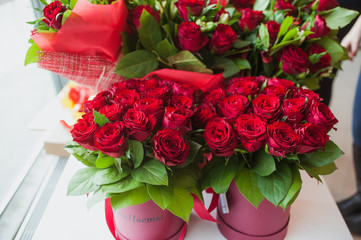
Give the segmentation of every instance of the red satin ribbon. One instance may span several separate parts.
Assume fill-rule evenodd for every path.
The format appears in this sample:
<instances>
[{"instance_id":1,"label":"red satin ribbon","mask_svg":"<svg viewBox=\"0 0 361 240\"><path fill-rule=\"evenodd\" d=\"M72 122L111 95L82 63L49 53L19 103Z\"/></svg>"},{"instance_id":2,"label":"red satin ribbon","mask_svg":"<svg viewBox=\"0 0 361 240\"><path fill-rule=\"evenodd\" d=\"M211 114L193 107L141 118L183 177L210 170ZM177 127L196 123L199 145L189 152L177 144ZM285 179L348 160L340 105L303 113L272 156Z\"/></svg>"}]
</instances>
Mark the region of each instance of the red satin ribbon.
<instances>
[{"instance_id":1,"label":"red satin ribbon","mask_svg":"<svg viewBox=\"0 0 361 240\"><path fill-rule=\"evenodd\" d=\"M194 194L192 194L193 198L193 202L194 202L193 208L194 210L201 219L217 223L219 222L212 216L211 215L209 210L212 208L213 211L215 207L211 204L211 205L208 210L205 207L203 203L199 198L199 197ZM213 198L212 201L213 203ZM217 201L218 203L218 198ZM217 204L216 205L217 207Z\"/></svg>"}]
</instances>

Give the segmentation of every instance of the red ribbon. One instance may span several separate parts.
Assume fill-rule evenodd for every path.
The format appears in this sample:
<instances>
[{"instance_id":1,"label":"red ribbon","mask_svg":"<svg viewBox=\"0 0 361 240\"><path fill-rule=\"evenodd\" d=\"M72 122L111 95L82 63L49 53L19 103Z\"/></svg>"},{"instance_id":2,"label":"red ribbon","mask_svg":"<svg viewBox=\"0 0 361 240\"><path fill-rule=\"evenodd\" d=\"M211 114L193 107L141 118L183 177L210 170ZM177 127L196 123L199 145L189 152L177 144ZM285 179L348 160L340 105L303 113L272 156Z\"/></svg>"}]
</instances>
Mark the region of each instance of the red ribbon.
<instances>
[{"instance_id":1,"label":"red ribbon","mask_svg":"<svg viewBox=\"0 0 361 240\"><path fill-rule=\"evenodd\" d=\"M194 210L201 219L217 223L219 222L209 213L214 210L217 205L217 203L216 203L214 208L213 204L214 206L214 199L212 199L212 201L211 205L208 210L205 207L203 203L196 194L192 194L194 203L193 208ZM217 201L218 203L218 198ZM211 211L209 211L210 209ZM214 198L214 195L213 196Z\"/></svg>"}]
</instances>

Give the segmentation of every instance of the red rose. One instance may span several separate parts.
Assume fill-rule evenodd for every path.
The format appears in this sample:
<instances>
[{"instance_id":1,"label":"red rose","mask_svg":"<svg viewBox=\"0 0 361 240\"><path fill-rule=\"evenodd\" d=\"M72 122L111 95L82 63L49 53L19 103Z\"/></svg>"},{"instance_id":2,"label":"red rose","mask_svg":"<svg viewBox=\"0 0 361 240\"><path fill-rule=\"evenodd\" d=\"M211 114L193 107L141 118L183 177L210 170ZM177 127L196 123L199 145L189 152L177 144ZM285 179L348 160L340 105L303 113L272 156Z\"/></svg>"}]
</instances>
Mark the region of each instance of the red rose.
<instances>
[{"instance_id":1,"label":"red rose","mask_svg":"<svg viewBox=\"0 0 361 240\"><path fill-rule=\"evenodd\" d=\"M140 18L143 12L143 10L145 10L153 16L159 24L160 18L160 12L152 9L151 6L147 5L139 5L134 9L130 10L131 20L131 21L138 30L140 26Z\"/></svg>"},{"instance_id":2,"label":"red rose","mask_svg":"<svg viewBox=\"0 0 361 240\"><path fill-rule=\"evenodd\" d=\"M230 0L230 3L234 5L234 7L238 9L251 8L253 7L255 0Z\"/></svg>"},{"instance_id":3,"label":"red rose","mask_svg":"<svg viewBox=\"0 0 361 240\"><path fill-rule=\"evenodd\" d=\"M280 29L280 24L275 21L269 21L265 24L268 30L269 34L270 43L273 44L277 39L278 34Z\"/></svg>"},{"instance_id":4,"label":"red rose","mask_svg":"<svg viewBox=\"0 0 361 240\"><path fill-rule=\"evenodd\" d=\"M193 111L193 103L192 99L183 95L175 95L177 96L173 96L170 101L170 106L177 108L183 108L188 109Z\"/></svg>"},{"instance_id":5,"label":"red rose","mask_svg":"<svg viewBox=\"0 0 361 240\"><path fill-rule=\"evenodd\" d=\"M43 10L43 12L45 19L42 20L46 25L54 29L59 29L62 27L62 23L63 13L67 10L66 7L62 6L62 3L59 1L54 1L47 5Z\"/></svg>"},{"instance_id":6,"label":"red rose","mask_svg":"<svg viewBox=\"0 0 361 240\"><path fill-rule=\"evenodd\" d=\"M308 55L301 48L294 45L290 45L286 47L283 50L281 57L282 65L282 69L285 73L290 74L298 74L302 73L307 72L310 63L309 62Z\"/></svg>"},{"instance_id":7,"label":"red rose","mask_svg":"<svg viewBox=\"0 0 361 240\"><path fill-rule=\"evenodd\" d=\"M164 164L168 166L177 166L181 165L185 163L188 157L189 151L189 145L180 132L174 129L162 129L157 132L153 137L154 145L153 151L154 149L155 158L160 161Z\"/></svg>"},{"instance_id":8,"label":"red rose","mask_svg":"<svg viewBox=\"0 0 361 240\"><path fill-rule=\"evenodd\" d=\"M244 113L247 108L249 104L249 102L248 98L242 95L235 95L227 97L218 105L221 111L223 116L228 119L233 119L237 117L241 114Z\"/></svg>"},{"instance_id":9,"label":"red rose","mask_svg":"<svg viewBox=\"0 0 361 240\"><path fill-rule=\"evenodd\" d=\"M113 84L112 85L109 91L112 95L113 96L117 95L118 92L122 90L127 88L128 89L135 89L137 85L138 80L132 79L131 79L124 81L115 83Z\"/></svg>"},{"instance_id":10,"label":"red rose","mask_svg":"<svg viewBox=\"0 0 361 240\"><path fill-rule=\"evenodd\" d=\"M222 54L230 49L235 41L237 37L237 35L235 31L228 25L223 24L219 24L216 28L211 40L210 45L210 49L213 50L215 54Z\"/></svg>"},{"instance_id":11,"label":"red rose","mask_svg":"<svg viewBox=\"0 0 361 240\"><path fill-rule=\"evenodd\" d=\"M317 8L317 10L318 12L330 10L338 6L339 6L339 4L337 0L319 0L319 4ZM312 4L314 4L318 1L316 1Z\"/></svg>"},{"instance_id":12,"label":"red rose","mask_svg":"<svg viewBox=\"0 0 361 240\"><path fill-rule=\"evenodd\" d=\"M289 11L288 15L292 15L296 10L297 8L286 0L277 0L275 4L275 10L289 10Z\"/></svg>"},{"instance_id":13,"label":"red rose","mask_svg":"<svg viewBox=\"0 0 361 240\"><path fill-rule=\"evenodd\" d=\"M304 98L291 98L283 101L282 106L283 115L288 118L285 121L291 124L295 124L299 123L303 120L305 111L307 107L306 103Z\"/></svg>"},{"instance_id":14,"label":"red rose","mask_svg":"<svg viewBox=\"0 0 361 240\"><path fill-rule=\"evenodd\" d=\"M97 129L95 133L94 142L97 149L103 153L115 158L118 158L123 155L128 148L128 140L126 136L125 129L123 123L119 121L115 122L107 123L105 125Z\"/></svg>"},{"instance_id":15,"label":"red rose","mask_svg":"<svg viewBox=\"0 0 361 240\"><path fill-rule=\"evenodd\" d=\"M136 85L137 90L141 93L143 93L151 89L159 87L159 81L154 79L149 79L151 80L147 80L137 81L137 87Z\"/></svg>"},{"instance_id":16,"label":"red rose","mask_svg":"<svg viewBox=\"0 0 361 240\"><path fill-rule=\"evenodd\" d=\"M88 113L88 114L83 115L83 117L77 121L77 122L73 127L71 131L71 135L72 135L74 141L78 143L85 148L91 150L91 151L95 151L96 149L94 145L94 134L97 128L97 126L95 122L94 123L94 118L92 113Z\"/></svg>"},{"instance_id":17,"label":"red rose","mask_svg":"<svg viewBox=\"0 0 361 240\"><path fill-rule=\"evenodd\" d=\"M285 86L281 85L272 85L268 86L263 89L263 93L269 95L275 95L279 97L280 98L284 98L288 90Z\"/></svg>"},{"instance_id":18,"label":"red rose","mask_svg":"<svg viewBox=\"0 0 361 240\"><path fill-rule=\"evenodd\" d=\"M110 94L110 92L106 91L98 93L92 100L87 101L84 105L84 112L87 113L92 112L94 108L94 110L98 111L103 107L109 104Z\"/></svg>"},{"instance_id":19,"label":"red rose","mask_svg":"<svg viewBox=\"0 0 361 240\"><path fill-rule=\"evenodd\" d=\"M230 95L241 94L239 95L247 96L251 95L252 96L258 93L259 91L259 87L256 81L250 80L246 80L250 78L235 78L231 80L227 89L227 93Z\"/></svg>"},{"instance_id":20,"label":"red rose","mask_svg":"<svg viewBox=\"0 0 361 240\"><path fill-rule=\"evenodd\" d=\"M329 27L328 27L326 22L324 18L325 17L319 16L321 15L316 15L314 23L314 26L310 29L313 33L314 34L310 34L309 37L310 39L315 38L320 38L324 36L329 35L331 31Z\"/></svg>"},{"instance_id":21,"label":"red rose","mask_svg":"<svg viewBox=\"0 0 361 240\"><path fill-rule=\"evenodd\" d=\"M136 101L134 104L134 109L137 110L144 112L147 116L152 115L155 117L157 123L161 123L160 122L162 118L164 109L163 105L163 101L161 99L145 97Z\"/></svg>"},{"instance_id":22,"label":"red rose","mask_svg":"<svg viewBox=\"0 0 361 240\"><path fill-rule=\"evenodd\" d=\"M255 11L249 8L247 8L241 10L242 15L240 21L239 19L239 24L241 31L251 31L253 30L262 22L263 18L263 12L261 11Z\"/></svg>"},{"instance_id":23,"label":"red rose","mask_svg":"<svg viewBox=\"0 0 361 240\"><path fill-rule=\"evenodd\" d=\"M253 112L257 115L266 120L269 122L273 121L279 116L281 104L281 100L275 95L271 95L259 94L252 102L253 108Z\"/></svg>"},{"instance_id":24,"label":"red rose","mask_svg":"<svg viewBox=\"0 0 361 240\"><path fill-rule=\"evenodd\" d=\"M326 52L326 54L320 58L318 62L315 63L310 65L310 69L311 73L315 73L320 70L323 69L327 68L331 66L331 57L321 45L317 44L312 44L308 49L309 55L318 54ZM328 70L324 70L323 72L327 71Z\"/></svg>"},{"instance_id":25,"label":"red rose","mask_svg":"<svg viewBox=\"0 0 361 240\"><path fill-rule=\"evenodd\" d=\"M313 103L310 108L310 111L306 119L309 122L323 125L325 126L327 130L331 130L333 127L338 121L328 107L328 106L321 102L313 102Z\"/></svg>"},{"instance_id":26,"label":"red rose","mask_svg":"<svg viewBox=\"0 0 361 240\"><path fill-rule=\"evenodd\" d=\"M182 22L182 23L178 25L178 38L176 39L179 47L182 50L187 50L191 52L197 52L206 45L208 41L208 37L204 34L203 35L199 26L193 22Z\"/></svg>"},{"instance_id":27,"label":"red rose","mask_svg":"<svg viewBox=\"0 0 361 240\"><path fill-rule=\"evenodd\" d=\"M162 127L163 128L179 129L179 130L183 135L193 129L192 128L190 119L193 114L193 112L189 110L184 108L167 107L166 106L163 120Z\"/></svg>"},{"instance_id":28,"label":"red rose","mask_svg":"<svg viewBox=\"0 0 361 240\"><path fill-rule=\"evenodd\" d=\"M141 111L140 111L133 109L129 109L125 115L123 117L123 122L125 126L129 129L129 132L130 138L134 139L138 141L144 141L148 138L150 133L153 129L156 123L155 118L151 115L147 116Z\"/></svg>"},{"instance_id":29,"label":"red rose","mask_svg":"<svg viewBox=\"0 0 361 240\"><path fill-rule=\"evenodd\" d=\"M156 98L162 99L165 103L169 97L170 93L170 88L168 87L159 87L157 88L152 88L147 90L144 94L145 97Z\"/></svg>"},{"instance_id":30,"label":"red rose","mask_svg":"<svg viewBox=\"0 0 361 240\"><path fill-rule=\"evenodd\" d=\"M324 148L326 144L329 139L329 137L327 134L327 129L322 125L311 123L304 123L306 124L299 125L295 131L300 136L301 142L296 151L300 154L313 152L321 148Z\"/></svg>"},{"instance_id":31,"label":"red rose","mask_svg":"<svg viewBox=\"0 0 361 240\"><path fill-rule=\"evenodd\" d=\"M178 11L178 12L184 21L188 21L188 14L189 16L188 9L192 14L194 16L198 16L202 13L203 7L205 3L205 0L180 0L174 4L177 7Z\"/></svg>"},{"instance_id":32,"label":"red rose","mask_svg":"<svg viewBox=\"0 0 361 240\"><path fill-rule=\"evenodd\" d=\"M204 138L213 154L219 156L223 156L228 157L234 154L234 150L238 144L234 131L231 125L223 119L218 117L213 119L206 125L204 134Z\"/></svg>"},{"instance_id":33,"label":"red rose","mask_svg":"<svg viewBox=\"0 0 361 240\"><path fill-rule=\"evenodd\" d=\"M114 97L113 101L116 103L120 104L126 110L132 106L140 97L139 93L135 90L129 89L121 89L123 90L119 90L117 94Z\"/></svg>"},{"instance_id":34,"label":"red rose","mask_svg":"<svg viewBox=\"0 0 361 240\"><path fill-rule=\"evenodd\" d=\"M99 114L100 113L105 116L109 120L114 122L115 121L119 121L122 119L122 115L124 112L124 111L121 105L117 104L111 104L113 105L108 105L103 107L99 110Z\"/></svg>"},{"instance_id":35,"label":"red rose","mask_svg":"<svg viewBox=\"0 0 361 240\"><path fill-rule=\"evenodd\" d=\"M204 102L213 104L217 104L219 102L223 100L223 99L226 95L225 90L223 88L219 88L212 91L205 96Z\"/></svg>"},{"instance_id":36,"label":"red rose","mask_svg":"<svg viewBox=\"0 0 361 240\"><path fill-rule=\"evenodd\" d=\"M267 86L270 86L281 85L289 89L295 88L294 87L295 83L291 81L286 79L282 79L274 77L275 78L268 79L267 82Z\"/></svg>"},{"instance_id":37,"label":"red rose","mask_svg":"<svg viewBox=\"0 0 361 240\"><path fill-rule=\"evenodd\" d=\"M207 123L208 121L217 116L217 114L215 109L212 104L206 103L202 103L204 104L199 105L196 110L193 116L192 117L192 127L193 125L195 129L203 129Z\"/></svg>"},{"instance_id":38,"label":"red rose","mask_svg":"<svg viewBox=\"0 0 361 240\"><path fill-rule=\"evenodd\" d=\"M306 99L307 97L308 101L308 105L311 105L314 101L319 102L321 100L318 94L317 94L311 90L307 89L298 88L293 91L293 96L296 97L302 97Z\"/></svg>"},{"instance_id":39,"label":"red rose","mask_svg":"<svg viewBox=\"0 0 361 240\"><path fill-rule=\"evenodd\" d=\"M189 98L193 99L193 94L194 94L196 90L193 86L186 84L173 83L172 86L169 87L172 88L172 94L175 95L183 95Z\"/></svg>"},{"instance_id":40,"label":"red rose","mask_svg":"<svg viewBox=\"0 0 361 240\"><path fill-rule=\"evenodd\" d=\"M265 139L267 135L267 131L266 122L256 115L243 114L238 117L235 122L235 128L238 135L238 139L240 140L243 147L249 152L254 152L260 149L263 145Z\"/></svg>"},{"instance_id":41,"label":"red rose","mask_svg":"<svg viewBox=\"0 0 361 240\"><path fill-rule=\"evenodd\" d=\"M270 154L277 157L286 157L286 154L296 152L297 147L300 142L300 138L290 125L284 122L277 121L268 125L267 128L268 137L266 141Z\"/></svg>"}]
</instances>

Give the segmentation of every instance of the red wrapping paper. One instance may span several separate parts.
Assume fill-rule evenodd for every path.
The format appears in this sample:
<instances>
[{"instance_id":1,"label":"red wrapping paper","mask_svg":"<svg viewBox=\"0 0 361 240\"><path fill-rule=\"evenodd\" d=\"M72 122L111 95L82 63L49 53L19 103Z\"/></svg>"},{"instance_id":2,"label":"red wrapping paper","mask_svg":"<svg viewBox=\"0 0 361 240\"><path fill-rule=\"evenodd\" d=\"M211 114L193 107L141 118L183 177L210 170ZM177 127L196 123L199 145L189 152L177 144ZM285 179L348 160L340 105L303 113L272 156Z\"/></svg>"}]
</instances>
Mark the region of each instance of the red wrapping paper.
<instances>
[{"instance_id":1,"label":"red wrapping paper","mask_svg":"<svg viewBox=\"0 0 361 240\"><path fill-rule=\"evenodd\" d=\"M76 53L84 55L101 56L113 63L117 58L118 53L121 47L121 32L127 29L127 20L128 12L124 1L120 0L114 4L106 5L100 5L92 4L87 0L79 0L69 17L65 22L61 29L57 32L52 33L44 32L35 33L32 37L33 41L44 51L74 53Z\"/></svg>"}]
</instances>

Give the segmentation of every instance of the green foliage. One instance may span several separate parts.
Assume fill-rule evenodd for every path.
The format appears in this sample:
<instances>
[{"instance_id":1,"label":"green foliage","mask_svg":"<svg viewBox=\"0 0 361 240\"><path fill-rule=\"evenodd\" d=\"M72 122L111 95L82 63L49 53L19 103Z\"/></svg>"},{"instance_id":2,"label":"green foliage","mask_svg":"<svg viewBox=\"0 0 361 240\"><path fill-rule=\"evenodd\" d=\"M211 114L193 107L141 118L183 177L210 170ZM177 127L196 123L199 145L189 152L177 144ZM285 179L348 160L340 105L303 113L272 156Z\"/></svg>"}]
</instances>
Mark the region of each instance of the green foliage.
<instances>
[{"instance_id":1,"label":"green foliage","mask_svg":"<svg viewBox=\"0 0 361 240\"><path fill-rule=\"evenodd\" d=\"M259 30L259 35L262 45L267 49L268 49L270 44L269 33L267 27L266 28L265 24L261 24Z\"/></svg>"},{"instance_id":2,"label":"green foliage","mask_svg":"<svg viewBox=\"0 0 361 240\"><path fill-rule=\"evenodd\" d=\"M168 177L166 169L162 163L156 159L152 159L142 164L139 168L135 169L132 173L132 177L137 181L155 185L168 185Z\"/></svg>"},{"instance_id":3,"label":"green foliage","mask_svg":"<svg viewBox=\"0 0 361 240\"><path fill-rule=\"evenodd\" d=\"M98 187L97 185L93 183L93 178L97 171L97 169L95 168L85 168L77 171L70 181L68 186L67 195L73 196L77 196L86 194L95 191Z\"/></svg>"},{"instance_id":4,"label":"green foliage","mask_svg":"<svg viewBox=\"0 0 361 240\"><path fill-rule=\"evenodd\" d=\"M128 177L123 178L119 181L111 184L103 185L101 188L103 192L108 193L123 193L140 187L145 186L145 184L141 182L137 181L130 176L126 176Z\"/></svg>"},{"instance_id":5,"label":"green foliage","mask_svg":"<svg viewBox=\"0 0 361 240\"><path fill-rule=\"evenodd\" d=\"M159 186L148 184L147 185L147 190L149 195L152 199L158 206L164 210L165 209L168 207L172 200L174 189L172 185L164 186Z\"/></svg>"},{"instance_id":6,"label":"green foliage","mask_svg":"<svg viewBox=\"0 0 361 240\"><path fill-rule=\"evenodd\" d=\"M181 218L187 222L189 221L189 217L193 208L193 198L191 194L186 189L175 187L174 189L174 193L172 199L167 208L167 209L175 215Z\"/></svg>"},{"instance_id":7,"label":"green foliage","mask_svg":"<svg viewBox=\"0 0 361 240\"><path fill-rule=\"evenodd\" d=\"M38 47L36 43L33 43L28 50L26 56L24 63L25 66L31 63L37 63L39 60L37 54L37 52L41 51L40 47Z\"/></svg>"},{"instance_id":8,"label":"green foliage","mask_svg":"<svg viewBox=\"0 0 361 240\"><path fill-rule=\"evenodd\" d=\"M138 141L134 140L128 140L128 141L130 152L131 157L134 163L134 168L138 168L141 164L143 160L144 156L144 151L142 143Z\"/></svg>"},{"instance_id":9,"label":"green foliage","mask_svg":"<svg viewBox=\"0 0 361 240\"><path fill-rule=\"evenodd\" d=\"M150 197L146 189L146 187L142 186L144 187L137 188L132 190L117 194L111 197L111 204L114 210L116 210L130 206L141 204L146 202L150 200Z\"/></svg>"},{"instance_id":10,"label":"green foliage","mask_svg":"<svg viewBox=\"0 0 361 240\"><path fill-rule=\"evenodd\" d=\"M150 51L155 50L162 37L161 30L159 25L153 16L147 11L143 10L143 12L140 18L140 26L138 30L139 37L140 41L145 48Z\"/></svg>"},{"instance_id":11,"label":"green foliage","mask_svg":"<svg viewBox=\"0 0 361 240\"><path fill-rule=\"evenodd\" d=\"M262 176L267 176L269 175L276 170L276 165L272 155L271 155L267 153L262 149L261 149L254 153L252 160L252 169L257 175Z\"/></svg>"},{"instance_id":12,"label":"green foliage","mask_svg":"<svg viewBox=\"0 0 361 240\"><path fill-rule=\"evenodd\" d=\"M93 183L97 185L104 185L114 183L126 177L130 174L130 170L129 168L125 168L122 172L119 172L117 169L113 167L114 168L99 169L95 174L93 177Z\"/></svg>"},{"instance_id":13,"label":"green foliage","mask_svg":"<svg viewBox=\"0 0 361 240\"><path fill-rule=\"evenodd\" d=\"M301 189L302 184L302 180L297 166L298 165L294 164L290 166L292 175L292 183L290 188L286 196L281 202L279 205L284 209L285 209L293 203L297 197Z\"/></svg>"},{"instance_id":14,"label":"green foliage","mask_svg":"<svg viewBox=\"0 0 361 240\"><path fill-rule=\"evenodd\" d=\"M331 64L334 64L342 59L343 59L344 53L344 51L340 44L333 39L328 37L326 37L317 42L317 43L321 45L331 57Z\"/></svg>"},{"instance_id":15,"label":"green foliage","mask_svg":"<svg viewBox=\"0 0 361 240\"><path fill-rule=\"evenodd\" d=\"M171 43L170 43L168 39L164 39L158 43L156 47L156 51L159 55L162 60L167 61L168 61L168 57L175 55L178 53L178 49Z\"/></svg>"},{"instance_id":16,"label":"green foliage","mask_svg":"<svg viewBox=\"0 0 361 240\"><path fill-rule=\"evenodd\" d=\"M349 24L359 13L357 11L345 9L346 8L337 7L324 16L326 21L327 26L332 29L337 29L342 28Z\"/></svg>"},{"instance_id":17,"label":"green foliage","mask_svg":"<svg viewBox=\"0 0 361 240\"><path fill-rule=\"evenodd\" d=\"M93 108L94 122L100 127L101 127L105 125L106 123L110 123L109 119L95 110Z\"/></svg>"}]
</instances>

